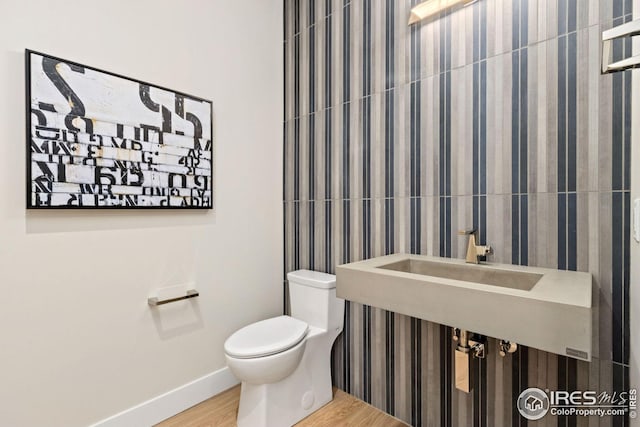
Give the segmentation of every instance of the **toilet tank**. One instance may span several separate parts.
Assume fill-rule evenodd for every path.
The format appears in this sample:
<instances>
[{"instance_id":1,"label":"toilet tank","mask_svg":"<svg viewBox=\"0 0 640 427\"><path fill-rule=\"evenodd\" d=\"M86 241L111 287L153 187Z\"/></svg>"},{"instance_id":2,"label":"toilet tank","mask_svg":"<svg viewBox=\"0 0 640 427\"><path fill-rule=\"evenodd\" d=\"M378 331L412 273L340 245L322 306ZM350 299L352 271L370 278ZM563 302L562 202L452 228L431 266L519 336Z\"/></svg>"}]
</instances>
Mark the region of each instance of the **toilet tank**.
<instances>
[{"instance_id":1,"label":"toilet tank","mask_svg":"<svg viewBox=\"0 0 640 427\"><path fill-rule=\"evenodd\" d=\"M297 270L287 274L289 289L291 312L291 316L304 321L313 326L326 330L334 329L341 331L344 323L344 300L336 297L336 275L306 270Z\"/></svg>"}]
</instances>

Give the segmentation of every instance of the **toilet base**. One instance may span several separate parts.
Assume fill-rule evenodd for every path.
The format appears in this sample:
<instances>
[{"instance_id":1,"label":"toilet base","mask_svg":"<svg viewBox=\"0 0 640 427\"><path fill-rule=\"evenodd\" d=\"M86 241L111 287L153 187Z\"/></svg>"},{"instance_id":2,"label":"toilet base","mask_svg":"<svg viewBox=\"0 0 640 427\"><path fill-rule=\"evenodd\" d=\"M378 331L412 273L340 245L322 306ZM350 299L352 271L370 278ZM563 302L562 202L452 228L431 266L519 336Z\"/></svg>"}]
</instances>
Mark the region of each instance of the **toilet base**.
<instances>
[{"instance_id":1,"label":"toilet base","mask_svg":"<svg viewBox=\"0 0 640 427\"><path fill-rule=\"evenodd\" d=\"M288 377L278 382L269 384L253 384L242 382L239 408L237 422L238 427L290 427L331 401L333 397L332 392L330 366L330 355L332 344L340 331L327 332L316 328L312 328L306 338L306 347L303 357L295 371Z\"/></svg>"}]
</instances>

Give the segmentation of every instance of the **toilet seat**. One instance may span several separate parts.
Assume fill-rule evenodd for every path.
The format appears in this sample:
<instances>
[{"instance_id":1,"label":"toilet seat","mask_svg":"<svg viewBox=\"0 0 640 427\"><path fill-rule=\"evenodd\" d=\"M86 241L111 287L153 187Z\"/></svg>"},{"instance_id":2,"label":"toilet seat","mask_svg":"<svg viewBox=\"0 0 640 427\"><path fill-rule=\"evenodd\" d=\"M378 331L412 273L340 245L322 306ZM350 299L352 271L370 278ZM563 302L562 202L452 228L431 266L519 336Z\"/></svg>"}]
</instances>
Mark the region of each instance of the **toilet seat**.
<instances>
[{"instance_id":1,"label":"toilet seat","mask_svg":"<svg viewBox=\"0 0 640 427\"><path fill-rule=\"evenodd\" d=\"M224 345L224 349L227 355L236 358L246 359L263 357L283 352L299 344L307 335L309 328L307 323L289 316L279 316L251 324L239 330L229 337Z\"/></svg>"}]
</instances>

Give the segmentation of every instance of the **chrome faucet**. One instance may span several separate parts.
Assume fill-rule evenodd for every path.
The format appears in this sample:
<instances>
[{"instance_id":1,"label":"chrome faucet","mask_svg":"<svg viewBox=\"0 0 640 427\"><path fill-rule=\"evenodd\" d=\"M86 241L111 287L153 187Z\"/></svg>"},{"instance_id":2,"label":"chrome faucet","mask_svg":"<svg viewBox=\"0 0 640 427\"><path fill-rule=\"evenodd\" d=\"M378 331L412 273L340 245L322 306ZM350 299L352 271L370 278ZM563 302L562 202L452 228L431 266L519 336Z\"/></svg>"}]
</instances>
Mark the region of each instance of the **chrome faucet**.
<instances>
[{"instance_id":1,"label":"chrome faucet","mask_svg":"<svg viewBox=\"0 0 640 427\"><path fill-rule=\"evenodd\" d=\"M479 264L479 257L485 256L491 252L491 246L486 246L476 245L476 238L477 230L472 229L470 230L463 230L459 231L458 235L468 235L469 237L467 250L466 257L466 262L469 263Z\"/></svg>"}]
</instances>

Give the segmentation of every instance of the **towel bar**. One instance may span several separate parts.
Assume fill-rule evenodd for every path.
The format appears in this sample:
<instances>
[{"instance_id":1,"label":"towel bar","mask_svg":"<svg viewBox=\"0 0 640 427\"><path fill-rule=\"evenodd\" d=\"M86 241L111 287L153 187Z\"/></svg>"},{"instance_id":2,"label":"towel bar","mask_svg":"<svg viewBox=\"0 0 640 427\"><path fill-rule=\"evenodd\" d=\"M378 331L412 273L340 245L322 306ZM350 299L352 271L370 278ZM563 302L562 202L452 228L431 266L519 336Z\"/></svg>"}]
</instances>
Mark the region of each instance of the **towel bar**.
<instances>
[{"instance_id":1,"label":"towel bar","mask_svg":"<svg viewBox=\"0 0 640 427\"><path fill-rule=\"evenodd\" d=\"M612 51L612 44L613 40L625 37L632 37L640 35L640 20L635 20L622 25L617 26L603 32L602 35L602 74L604 74L636 68L640 68L640 55L636 56L633 56L611 63Z\"/></svg>"},{"instance_id":2,"label":"towel bar","mask_svg":"<svg viewBox=\"0 0 640 427\"><path fill-rule=\"evenodd\" d=\"M187 290L186 295L174 298L167 299L163 300L160 300L156 297L148 298L148 304L151 306L157 306L192 298L199 296L199 292L194 289L190 289L192 290Z\"/></svg>"}]
</instances>

